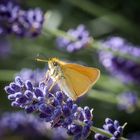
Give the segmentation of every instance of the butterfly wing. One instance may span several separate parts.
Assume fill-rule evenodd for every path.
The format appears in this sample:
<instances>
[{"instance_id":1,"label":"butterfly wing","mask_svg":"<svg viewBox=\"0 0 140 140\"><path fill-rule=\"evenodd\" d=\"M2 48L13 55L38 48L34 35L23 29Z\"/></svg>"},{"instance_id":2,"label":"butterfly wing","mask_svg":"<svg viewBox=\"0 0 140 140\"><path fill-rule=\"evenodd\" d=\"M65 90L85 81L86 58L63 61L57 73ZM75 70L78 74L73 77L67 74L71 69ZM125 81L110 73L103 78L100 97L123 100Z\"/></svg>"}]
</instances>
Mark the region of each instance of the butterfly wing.
<instances>
[{"instance_id":1,"label":"butterfly wing","mask_svg":"<svg viewBox=\"0 0 140 140\"><path fill-rule=\"evenodd\" d=\"M100 75L100 71L99 70L95 68L87 67L76 64L67 64L63 65L63 71L66 83L71 93L75 95L75 99L74 100L78 97L79 97L85 94L94 84L98 79Z\"/></svg>"}]
</instances>

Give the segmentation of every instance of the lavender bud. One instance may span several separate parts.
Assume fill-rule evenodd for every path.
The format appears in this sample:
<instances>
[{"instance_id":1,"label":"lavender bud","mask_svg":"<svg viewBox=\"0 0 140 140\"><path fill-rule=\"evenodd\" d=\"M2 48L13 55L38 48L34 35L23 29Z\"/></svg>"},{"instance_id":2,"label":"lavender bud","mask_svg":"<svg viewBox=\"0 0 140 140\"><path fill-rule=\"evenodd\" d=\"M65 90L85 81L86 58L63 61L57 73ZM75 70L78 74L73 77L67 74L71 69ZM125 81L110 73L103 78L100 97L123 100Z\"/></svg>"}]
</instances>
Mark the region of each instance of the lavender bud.
<instances>
[{"instance_id":1,"label":"lavender bud","mask_svg":"<svg viewBox=\"0 0 140 140\"><path fill-rule=\"evenodd\" d=\"M36 88L34 92L37 98L38 97L43 97L43 92L38 88Z\"/></svg>"},{"instance_id":2,"label":"lavender bud","mask_svg":"<svg viewBox=\"0 0 140 140\"><path fill-rule=\"evenodd\" d=\"M25 85L27 89L28 90L32 91L33 90L33 86L31 82L32 81L27 80L25 83Z\"/></svg>"},{"instance_id":3,"label":"lavender bud","mask_svg":"<svg viewBox=\"0 0 140 140\"><path fill-rule=\"evenodd\" d=\"M20 86L24 85L23 84L23 82L19 76L16 76L15 79L15 83L19 85Z\"/></svg>"},{"instance_id":4,"label":"lavender bud","mask_svg":"<svg viewBox=\"0 0 140 140\"><path fill-rule=\"evenodd\" d=\"M16 83L12 83L10 84L11 90L12 88L15 92L19 92L21 88L19 87L21 86L14 84Z\"/></svg>"},{"instance_id":5,"label":"lavender bud","mask_svg":"<svg viewBox=\"0 0 140 140\"><path fill-rule=\"evenodd\" d=\"M16 92L8 86L7 86L3 89L7 92L6 93L10 94L14 94Z\"/></svg>"},{"instance_id":6,"label":"lavender bud","mask_svg":"<svg viewBox=\"0 0 140 140\"><path fill-rule=\"evenodd\" d=\"M33 94L30 90L26 90L24 94L26 97L26 98L31 99L33 98Z\"/></svg>"}]
</instances>

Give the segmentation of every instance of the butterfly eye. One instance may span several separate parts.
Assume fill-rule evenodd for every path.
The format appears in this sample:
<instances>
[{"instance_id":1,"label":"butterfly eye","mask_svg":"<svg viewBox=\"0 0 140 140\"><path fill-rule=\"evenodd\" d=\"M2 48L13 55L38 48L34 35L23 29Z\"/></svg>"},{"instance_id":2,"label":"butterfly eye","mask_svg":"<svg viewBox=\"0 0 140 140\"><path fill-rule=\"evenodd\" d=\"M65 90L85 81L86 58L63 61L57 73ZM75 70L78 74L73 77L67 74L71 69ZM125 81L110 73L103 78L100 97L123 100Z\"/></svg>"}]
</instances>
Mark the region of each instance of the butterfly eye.
<instances>
[{"instance_id":1,"label":"butterfly eye","mask_svg":"<svg viewBox=\"0 0 140 140\"><path fill-rule=\"evenodd\" d=\"M53 62L53 65L56 66L58 65L57 62Z\"/></svg>"}]
</instances>

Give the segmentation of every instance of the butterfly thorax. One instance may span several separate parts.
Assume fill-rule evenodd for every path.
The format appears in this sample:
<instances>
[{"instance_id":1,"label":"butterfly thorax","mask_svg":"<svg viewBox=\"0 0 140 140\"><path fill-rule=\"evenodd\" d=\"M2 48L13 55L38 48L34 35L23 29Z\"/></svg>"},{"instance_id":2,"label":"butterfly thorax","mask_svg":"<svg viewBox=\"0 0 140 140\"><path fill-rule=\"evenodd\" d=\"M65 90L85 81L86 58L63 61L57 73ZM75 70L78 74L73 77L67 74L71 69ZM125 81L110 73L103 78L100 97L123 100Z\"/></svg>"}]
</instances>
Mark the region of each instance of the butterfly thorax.
<instances>
[{"instance_id":1,"label":"butterfly thorax","mask_svg":"<svg viewBox=\"0 0 140 140\"><path fill-rule=\"evenodd\" d=\"M54 58L50 60L49 60L48 64L49 70L49 75L50 75L52 79L54 79L59 76L60 77L64 77L63 72L61 66L62 65L58 62L60 61L55 58Z\"/></svg>"}]
</instances>

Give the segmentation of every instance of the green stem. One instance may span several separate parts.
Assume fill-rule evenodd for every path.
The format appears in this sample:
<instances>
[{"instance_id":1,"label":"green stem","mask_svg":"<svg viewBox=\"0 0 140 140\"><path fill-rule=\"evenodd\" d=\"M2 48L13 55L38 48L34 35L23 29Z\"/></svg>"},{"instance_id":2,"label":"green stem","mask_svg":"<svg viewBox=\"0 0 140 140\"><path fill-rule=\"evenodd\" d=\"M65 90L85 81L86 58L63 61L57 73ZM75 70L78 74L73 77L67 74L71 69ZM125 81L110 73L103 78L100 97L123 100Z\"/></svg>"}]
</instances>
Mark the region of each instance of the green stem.
<instances>
[{"instance_id":1,"label":"green stem","mask_svg":"<svg viewBox=\"0 0 140 140\"><path fill-rule=\"evenodd\" d=\"M76 41L75 38L69 35L64 31L58 29L54 29L44 28L43 32L42 32L45 37L47 32L48 33L56 37L62 37L72 41Z\"/></svg>"},{"instance_id":2,"label":"green stem","mask_svg":"<svg viewBox=\"0 0 140 140\"><path fill-rule=\"evenodd\" d=\"M98 128L94 126L91 126L90 129L92 131L95 133L99 133L109 138L113 137L114 136L110 133L102 129ZM86 124L84 123L79 121L75 121L76 124L84 126ZM119 140L129 140L123 137L120 137Z\"/></svg>"},{"instance_id":3,"label":"green stem","mask_svg":"<svg viewBox=\"0 0 140 140\"><path fill-rule=\"evenodd\" d=\"M99 133L107 137L111 138L113 135L109 133L102 129L92 126L91 127L90 129L92 129L90 130L96 133ZM119 140L129 140L123 137L120 137Z\"/></svg>"},{"instance_id":4,"label":"green stem","mask_svg":"<svg viewBox=\"0 0 140 140\"><path fill-rule=\"evenodd\" d=\"M127 123L123 123L125 124L121 127L124 129L126 127Z\"/></svg>"}]
</instances>

